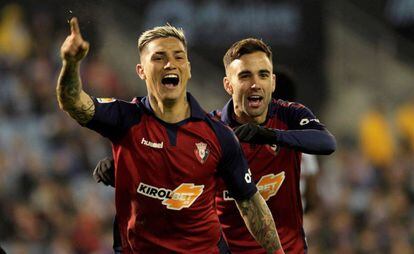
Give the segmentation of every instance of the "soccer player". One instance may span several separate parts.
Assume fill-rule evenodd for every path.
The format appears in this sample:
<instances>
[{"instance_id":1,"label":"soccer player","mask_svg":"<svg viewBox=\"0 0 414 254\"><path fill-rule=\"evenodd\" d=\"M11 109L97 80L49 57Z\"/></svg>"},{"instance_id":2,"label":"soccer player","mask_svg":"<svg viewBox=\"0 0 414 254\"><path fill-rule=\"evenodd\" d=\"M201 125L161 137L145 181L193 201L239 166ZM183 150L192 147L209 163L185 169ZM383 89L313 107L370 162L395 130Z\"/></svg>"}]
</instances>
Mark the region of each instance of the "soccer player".
<instances>
[{"instance_id":1,"label":"soccer player","mask_svg":"<svg viewBox=\"0 0 414 254\"><path fill-rule=\"evenodd\" d=\"M267 202L274 217L279 219L276 222L283 249L288 253L305 253L307 248L302 224L303 214L299 184L300 176L301 152L313 154L331 154L336 148L336 143L334 138L308 108L300 104L281 100L272 100L272 94L276 86L276 77L273 73L272 53L269 47L260 40L251 38L239 41L232 45L225 55L223 60L227 76L223 79L224 89L233 97L221 110L213 111L212 114L226 124L235 129L236 134L242 142L242 146L252 172L253 179L262 195ZM232 253L248 254L265 253L267 252L251 237L241 218L237 213L237 206L233 203L234 198L223 183L217 195L217 208L221 224ZM108 185L111 171L108 162L101 161L95 170L95 177Z\"/></svg>"},{"instance_id":2,"label":"soccer player","mask_svg":"<svg viewBox=\"0 0 414 254\"><path fill-rule=\"evenodd\" d=\"M223 80L224 88L232 97L222 110L213 112L224 123L235 129L236 134L242 143L242 147L248 161L255 182L261 194L267 202L274 217L278 219L276 223L283 248L288 253L305 253L307 248L305 237L302 225L303 215L299 186L300 174L301 152L313 154L331 154L336 148L336 143L334 138L308 108L300 104L281 100L272 100L272 93L276 87L276 77L273 73L272 53L269 47L261 40L250 38L235 43L229 48L223 59L226 75ZM249 235L239 216L234 215L235 209L234 202L229 202L233 199L223 184L223 192L217 196L217 208L224 233L227 238L232 253L265 253L264 249L259 246Z\"/></svg>"},{"instance_id":3,"label":"soccer player","mask_svg":"<svg viewBox=\"0 0 414 254\"><path fill-rule=\"evenodd\" d=\"M136 67L137 74L146 83L148 95L142 98L135 98L131 103L113 99L99 99L91 97L83 90L79 73L80 63L89 50L89 44L82 38L76 17L70 20L71 32L61 47L61 56L63 64L57 86L57 97L60 107L64 110L81 125L91 129L110 139L113 147L116 209L119 232L121 237L122 253L216 253L225 252L225 243L222 239L220 226L215 207L214 197L219 179L223 181L236 202L247 227L255 238L268 253L283 253L272 216L266 204L254 185L240 146L233 133L218 121L211 118L201 108L196 101L186 90L187 82L191 77L185 38L182 30L170 26L156 27L143 33L140 37L138 43L140 62Z\"/></svg>"}]
</instances>

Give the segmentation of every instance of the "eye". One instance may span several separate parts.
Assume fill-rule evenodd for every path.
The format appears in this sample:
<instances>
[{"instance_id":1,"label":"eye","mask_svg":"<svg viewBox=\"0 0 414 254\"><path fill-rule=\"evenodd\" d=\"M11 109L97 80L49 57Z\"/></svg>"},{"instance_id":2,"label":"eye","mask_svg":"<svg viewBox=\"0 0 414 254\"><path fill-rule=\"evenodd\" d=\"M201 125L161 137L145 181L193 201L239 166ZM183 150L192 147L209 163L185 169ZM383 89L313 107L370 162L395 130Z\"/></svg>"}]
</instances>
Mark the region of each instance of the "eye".
<instances>
[{"instance_id":1,"label":"eye","mask_svg":"<svg viewBox=\"0 0 414 254\"><path fill-rule=\"evenodd\" d=\"M262 78L268 78L269 76L269 74L267 73L261 73L260 76Z\"/></svg>"},{"instance_id":2,"label":"eye","mask_svg":"<svg viewBox=\"0 0 414 254\"><path fill-rule=\"evenodd\" d=\"M163 56L158 55L154 55L151 59L155 61L158 61L163 59Z\"/></svg>"}]
</instances>

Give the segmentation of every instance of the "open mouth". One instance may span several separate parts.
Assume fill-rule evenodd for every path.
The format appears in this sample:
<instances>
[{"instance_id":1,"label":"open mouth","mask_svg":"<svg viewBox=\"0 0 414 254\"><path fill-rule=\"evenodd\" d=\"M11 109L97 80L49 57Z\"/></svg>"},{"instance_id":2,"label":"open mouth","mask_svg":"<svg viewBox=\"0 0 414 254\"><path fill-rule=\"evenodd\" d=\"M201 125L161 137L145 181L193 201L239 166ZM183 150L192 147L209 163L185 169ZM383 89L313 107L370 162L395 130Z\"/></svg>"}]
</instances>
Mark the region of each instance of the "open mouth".
<instances>
[{"instance_id":1,"label":"open mouth","mask_svg":"<svg viewBox=\"0 0 414 254\"><path fill-rule=\"evenodd\" d=\"M168 74L164 76L161 81L164 86L171 88L177 86L179 82L179 78L178 75L174 74Z\"/></svg>"},{"instance_id":2,"label":"open mouth","mask_svg":"<svg viewBox=\"0 0 414 254\"><path fill-rule=\"evenodd\" d=\"M248 97L247 96L248 103L250 107L259 107L261 104L263 100L263 96L257 95L252 95Z\"/></svg>"}]
</instances>

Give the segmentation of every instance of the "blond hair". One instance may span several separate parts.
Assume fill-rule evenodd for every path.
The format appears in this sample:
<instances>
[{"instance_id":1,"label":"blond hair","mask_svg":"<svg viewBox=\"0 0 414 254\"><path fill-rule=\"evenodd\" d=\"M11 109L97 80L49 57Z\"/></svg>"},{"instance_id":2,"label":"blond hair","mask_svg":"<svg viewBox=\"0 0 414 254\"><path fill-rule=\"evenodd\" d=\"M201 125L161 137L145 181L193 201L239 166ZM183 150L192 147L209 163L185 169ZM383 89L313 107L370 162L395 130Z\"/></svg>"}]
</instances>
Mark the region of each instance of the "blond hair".
<instances>
[{"instance_id":1,"label":"blond hair","mask_svg":"<svg viewBox=\"0 0 414 254\"><path fill-rule=\"evenodd\" d=\"M158 26L146 31L142 33L138 40L138 45L139 53L141 53L144 47L150 42L156 39L163 38L173 37L176 38L181 41L185 49L187 49L187 44L183 29L181 28L177 28L167 23L166 25L162 26Z\"/></svg>"}]
</instances>

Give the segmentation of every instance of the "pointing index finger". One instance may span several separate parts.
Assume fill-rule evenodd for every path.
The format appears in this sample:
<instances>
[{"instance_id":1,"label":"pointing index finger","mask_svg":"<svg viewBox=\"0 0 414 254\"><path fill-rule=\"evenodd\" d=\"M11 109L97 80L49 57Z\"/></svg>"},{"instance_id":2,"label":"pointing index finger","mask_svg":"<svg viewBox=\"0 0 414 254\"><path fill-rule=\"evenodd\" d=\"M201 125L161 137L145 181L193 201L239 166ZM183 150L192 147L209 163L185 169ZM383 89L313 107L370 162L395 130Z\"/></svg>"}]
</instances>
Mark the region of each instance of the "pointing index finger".
<instances>
[{"instance_id":1,"label":"pointing index finger","mask_svg":"<svg viewBox=\"0 0 414 254\"><path fill-rule=\"evenodd\" d=\"M71 34L75 34L76 36L76 34L80 35L80 31L77 18L75 17L74 17L70 20Z\"/></svg>"}]
</instances>

